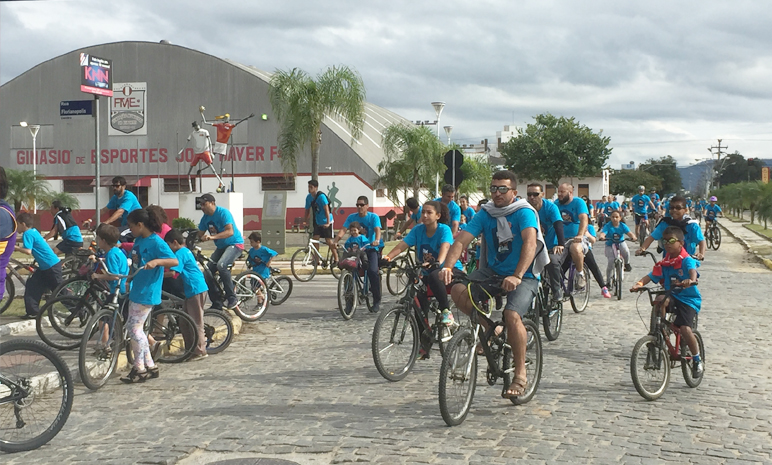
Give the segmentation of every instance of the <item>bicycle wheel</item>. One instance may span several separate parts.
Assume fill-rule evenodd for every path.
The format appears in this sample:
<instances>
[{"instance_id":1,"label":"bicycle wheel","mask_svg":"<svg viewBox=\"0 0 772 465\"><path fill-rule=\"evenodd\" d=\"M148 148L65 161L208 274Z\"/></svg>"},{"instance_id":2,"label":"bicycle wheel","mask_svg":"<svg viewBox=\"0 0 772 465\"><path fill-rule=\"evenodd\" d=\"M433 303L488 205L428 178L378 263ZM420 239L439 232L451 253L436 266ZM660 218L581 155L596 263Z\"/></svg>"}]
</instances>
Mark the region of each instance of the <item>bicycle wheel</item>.
<instances>
[{"instance_id":1,"label":"bicycle wheel","mask_svg":"<svg viewBox=\"0 0 772 465\"><path fill-rule=\"evenodd\" d=\"M345 269L338 280L337 293L337 297L339 310L344 320L349 320L354 316L358 304L357 300L358 296L358 292L355 278L351 272Z\"/></svg>"},{"instance_id":2,"label":"bicycle wheel","mask_svg":"<svg viewBox=\"0 0 772 465\"><path fill-rule=\"evenodd\" d=\"M222 352L229 346L232 341L234 332L233 324L230 316L226 313L219 310L209 309L204 311L203 326L204 324L204 333L206 340L206 350L208 354L216 354Z\"/></svg>"},{"instance_id":3,"label":"bicycle wheel","mask_svg":"<svg viewBox=\"0 0 772 465\"><path fill-rule=\"evenodd\" d=\"M562 326L562 319L563 313L562 302L556 302L556 308L549 308L549 302L543 302L543 305L548 308L548 313L542 316L542 321L546 338L550 341L555 341L559 336Z\"/></svg>"},{"instance_id":4,"label":"bicycle wheel","mask_svg":"<svg viewBox=\"0 0 772 465\"><path fill-rule=\"evenodd\" d=\"M192 354L198 342L198 334L195 323L189 315L178 310L164 308L152 311L148 319L148 335L161 344L154 361L162 363L180 363L188 359ZM189 337L187 346L182 333L187 333Z\"/></svg>"},{"instance_id":5,"label":"bicycle wheel","mask_svg":"<svg viewBox=\"0 0 772 465\"><path fill-rule=\"evenodd\" d=\"M712 233L710 228L707 228L704 235L706 240L706 244L708 249L712 249L713 247L713 240Z\"/></svg>"},{"instance_id":6,"label":"bicycle wheel","mask_svg":"<svg viewBox=\"0 0 772 465\"><path fill-rule=\"evenodd\" d=\"M79 345L89 319L95 312L94 308L81 297L67 296L62 296L47 302L41 309L36 318L36 330L41 340L51 347L61 350L76 349Z\"/></svg>"},{"instance_id":7,"label":"bicycle wheel","mask_svg":"<svg viewBox=\"0 0 772 465\"><path fill-rule=\"evenodd\" d=\"M90 284L90 280L87 277L77 276L64 281L58 286L54 290L51 295L51 298L67 295L68 296L83 296L89 288Z\"/></svg>"},{"instance_id":8,"label":"bicycle wheel","mask_svg":"<svg viewBox=\"0 0 772 465\"><path fill-rule=\"evenodd\" d=\"M650 401L658 399L665 391L669 383L670 369L670 363L667 348L655 336L649 335L638 340L632 352L630 367L632 380L636 389L641 396Z\"/></svg>"},{"instance_id":9,"label":"bicycle wheel","mask_svg":"<svg viewBox=\"0 0 772 465\"><path fill-rule=\"evenodd\" d=\"M713 233L712 248L717 251L719 248L721 244L721 233L720 229L716 226L714 226L713 229Z\"/></svg>"},{"instance_id":10,"label":"bicycle wheel","mask_svg":"<svg viewBox=\"0 0 772 465\"><path fill-rule=\"evenodd\" d=\"M441 363L439 386L439 404L442 417L448 426L455 426L461 424L465 419L471 406L476 385L477 371L477 358L475 352L475 338L471 330L467 328L463 328L456 333L449 343Z\"/></svg>"},{"instance_id":11,"label":"bicycle wheel","mask_svg":"<svg viewBox=\"0 0 772 465\"><path fill-rule=\"evenodd\" d=\"M0 314L7 310L15 297L15 286L12 277L8 274L5 280L5 292L0 303Z\"/></svg>"},{"instance_id":12,"label":"bicycle wheel","mask_svg":"<svg viewBox=\"0 0 772 465\"><path fill-rule=\"evenodd\" d=\"M0 343L0 425L0 452L18 452L36 449L49 442L61 429L67 421L73 402L73 383L70 371L60 357L52 350L41 343L29 340L14 340Z\"/></svg>"},{"instance_id":13,"label":"bicycle wheel","mask_svg":"<svg viewBox=\"0 0 772 465\"><path fill-rule=\"evenodd\" d=\"M687 360L683 357L691 357L691 351L682 337L681 339L681 353L682 357L681 362L682 374L687 385L692 388L699 386L703 379L704 375L698 378L694 378L692 375L693 362L691 359ZM693 332L697 340L698 344L700 357L705 367L705 351L702 337L698 331L694 330Z\"/></svg>"},{"instance_id":14,"label":"bicycle wheel","mask_svg":"<svg viewBox=\"0 0 772 465\"><path fill-rule=\"evenodd\" d=\"M372 339L372 354L375 365L379 373L386 379L393 382L401 380L407 375L412 368L418 356L420 341L418 325L409 302L380 312L374 327Z\"/></svg>"},{"instance_id":15,"label":"bicycle wheel","mask_svg":"<svg viewBox=\"0 0 772 465\"><path fill-rule=\"evenodd\" d=\"M624 276L623 274L624 272L622 262L617 260L615 264L615 293L617 300L621 300L622 294L622 284Z\"/></svg>"},{"instance_id":16,"label":"bicycle wheel","mask_svg":"<svg viewBox=\"0 0 772 465\"><path fill-rule=\"evenodd\" d=\"M71 255L62 259L62 277L65 281L77 275L81 264L81 260L77 256Z\"/></svg>"},{"instance_id":17,"label":"bicycle wheel","mask_svg":"<svg viewBox=\"0 0 772 465\"><path fill-rule=\"evenodd\" d=\"M585 263L584 268L585 284L582 289L577 285L578 273L574 273L574 282L572 286L573 290L570 295L570 302L574 312L577 313L581 313L585 311L589 302L590 292L590 273L588 268Z\"/></svg>"},{"instance_id":18,"label":"bicycle wheel","mask_svg":"<svg viewBox=\"0 0 772 465\"><path fill-rule=\"evenodd\" d=\"M407 276L405 272L405 262L401 260L393 266L387 269L386 273L387 289L391 295L398 296L404 293L407 286Z\"/></svg>"},{"instance_id":19,"label":"bicycle wheel","mask_svg":"<svg viewBox=\"0 0 772 465\"><path fill-rule=\"evenodd\" d=\"M638 228L639 238L639 246L643 246L643 244L647 235L648 231L647 226L642 223L640 223Z\"/></svg>"},{"instance_id":20,"label":"bicycle wheel","mask_svg":"<svg viewBox=\"0 0 772 465\"><path fill-rule=\"evenodd\" d=\"M331 273L335 279L339 279L341 272L340 268L337 265L332 259L332 254L328 247L327 260ZM339 247L338 252L340 258L341 250Z\"/></svg>"},{"instance_id":21,"label":"bicycle wheel","mask_svg":"<svg viewBox=\"0 0 772 465\"><path fill-rule=\"evenodd\" d=\"M293 282L288 276L280 276L272 279L268 287L268 292L270 299L270 303L273 305L280 305L288 299L293 289Z\"/></svg>"},{"instance_id":22,"label":"bicycle wheel","mask_svg":"<svg viewBox=\"0 0 772 465\"><path fill-rule=\"evenodd\" d=\"M112 309L103 309L97 313L89 320L80 343L78 363L80 379L88 389L95 390L101 388L115 371L124 340L124 334L121 320Z\"/></svg>"},{"instance_id":23,"label":"bicycle wheel","mask_svg":"<svg viewBox=\"0 0 772 465\"><path fill-rule=\"evenodd\" d=\"M318 262L315 252L311 251L308 247L296 250L291 259L291 270L293 275L298 281L305 282L310 281L317 274Z\"/></svg>"},{"instance_id":24,"label":"bicycle wheel","mask_svg":"<svg viewBox=\"0 0 772 465\"><path fill-rule=\"evenodd\" d=\"M234 282L234 292L239 303L233 310L242 320L249 322L254 322L261 318L266 312L270 302L269 294L264 281L258 274L249 270L238 275Z\"/></svg>"},{"instance_id":25,"label":"bicycle wheel","mask_svg":"<svg viewBox=\"0 0 772 465\"><path fill-rule=\"evenodd\" d=\"M528 319L524 319L523 323L526 329L526 345L525 364L527 383L525 393L521 396L509 398L514 405L522 405L532 400L538 387L542 373L543 358L542 345L536 324ZM506 368L504 376L504 390L509 387L514 377L514 368ZM504 360L512 364L512 355L511 348L505 346L504 351Z\"/></svg>"}]
</instances>

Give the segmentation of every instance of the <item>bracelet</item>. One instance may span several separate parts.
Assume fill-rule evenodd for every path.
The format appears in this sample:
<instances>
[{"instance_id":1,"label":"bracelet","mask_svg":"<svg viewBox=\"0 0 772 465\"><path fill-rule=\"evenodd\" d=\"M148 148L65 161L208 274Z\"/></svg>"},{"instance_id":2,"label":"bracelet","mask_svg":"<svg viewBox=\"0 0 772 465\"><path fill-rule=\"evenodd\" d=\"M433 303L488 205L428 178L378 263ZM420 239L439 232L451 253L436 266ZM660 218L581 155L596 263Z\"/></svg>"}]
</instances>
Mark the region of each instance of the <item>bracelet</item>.
<instances>
[{"instance_id":1,"label":"bracelet","mask_svg":"<svg viewBox=\"0 0 772 465\"><path fill-rule=\"evenodd\" d=\"M520 276L516 275L511 275L516 278L522 282L523 280L524 279Z\"/></svg>"}]
</instances>

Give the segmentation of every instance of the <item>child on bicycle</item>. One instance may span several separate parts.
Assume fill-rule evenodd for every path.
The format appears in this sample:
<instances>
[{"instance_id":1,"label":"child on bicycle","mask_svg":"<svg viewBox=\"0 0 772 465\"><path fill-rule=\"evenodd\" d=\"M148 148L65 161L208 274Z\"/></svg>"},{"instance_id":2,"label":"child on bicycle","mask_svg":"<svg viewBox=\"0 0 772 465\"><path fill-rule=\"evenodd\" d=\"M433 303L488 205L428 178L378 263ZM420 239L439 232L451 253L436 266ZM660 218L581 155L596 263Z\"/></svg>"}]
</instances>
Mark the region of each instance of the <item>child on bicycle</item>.
<instances>
[{"instance_id":1,"label":"child on bicycle","mask_svg":"<svg viewBox=\"0 0 772 465\"><path fill-rule=\"evenodd\" d=\"M132 255L136 257L134 264L141 269L134 276L129 296L129 313L126 326L131 339L131 347L134 357L133 367L126 377L120 379L126 383L143 382L149 378L158 378L159 371L152 358L144 325L153 307L160 304L163 274L163 267L171 268L178 266L179 262L170 248L156 233L161 231L161 221L156 212L145 209L131 211L127 217L128 225L135 238Z\"/></svg>"},{"instance_id":2,"label":"child on bicycle","mask_svg":"<svg viewBox=\"0 0 772 465\"><path fill-rule=\"evenodd\" d=\"M718 198L712 195L709 199L709 204L704 206L704 215L706 222L706 232L716 218L723 215L722 210L720 206L716 204Z\"/></svg>"},{"instance_id":3,"label":"child on bicycle","mask_svg":"<svg viewBox=\"0 0 772 465\"><path fill-rule=\"evenodd\" d=\"M636 255L642 255L655 240L662 240L664 232L669 226L677 226L682 230L685 239L684 246L688 254L696 256L699 259L703 259L707 245L705 239L698 222L690 218L686 213L686 199L681 196L675 196L670 200L669 207L672 216L663 218L651 234L645 240L640 249L636 251Z\"/></svg>"},{"instance_id":4,"label":"child on bicycle","mask_svg":"<svg viewBox=\"0 0 772 465\"><path fill-rule=\"evenodd\" d=\"M666 254L664 259L656 264L652 272L642 278L632 287L630 291L641 291L646 284L653 282L663 285L666 290L672 290L673 306L673 312L676 316L674 323L679 329L693 356L693 377L697 378L701 376L704 370L703 363L700 358L698 342L692 331L693 321L701 306L701 295L697 287L698 274L697 269L699 265L697 261L690 256L684 245L684 234L680 227L674 226L668 226L663 235L663 239ZM662 299L658 304L663 319L670 302Z\"/></svg>"},{"instance_id":5,"label":"child on bicycle","mask_svg":"<svg viewBox=\"0 0 772 465\"><path fill-rule=\"evenodd\" d=\"M264 281L270 278L271 273L270 266L272 259L279 254L275 251L265 246L262 246L262 235L256 231L251 233L248 237L252 248L249 251L247 261L247 266L251 267L253 271L257 273Z\"/></svg>"},{"instance_id":6,"label":"child on bicycle","mask_svg":"<svg viewBox=\"0 0 772 465\"><path fill-rule=\"evenodd\" d=\"M201 360L207 357L206 346L206 339L203 322L204 310L208 288L203 273L199 268L195 258L192 253L185 245L185 240L182 233L177 229L171 229L165 235L164 240L174 254L179 264L164 273L171 275L178 273L184 287L184 296L183 309L194 321L198 335L198 346L193 350L193 354L189 361ZM181 330L186 348L194 337L186 324Z\"/></svg>"},{"instance_id":7,"label":"child on bicycle","mask_svg":"<svg viewBox=\"0 0 772 465\"><path fill-rule=\"evenodd\" d=\"M45 291L53 291L62 281L62 266L59 258L43 238L37 229L33 227L33 216L27 212L21 212L16 216L17 226L17 232L23 234L22 246L16 245L14 250L33 256L39 266L28 279L25 287L24 300L26 313L20 318L25 319L35 319L40 311L40 301Z\"/></svg>"},{"instance_id":8,"label":"child on bicycle","mask_svg":"<svg viewBox=\"0 0 772 465\"><path fill-rule=\"evenodd\" d=\"M120 238L120 232L117 227L106 223L101 223L96 231L97 240L97 244L100 249L106 252L104 258L107 274L101 271L93 276L94 278L107 280L111 294L110 301L118 289L121 295L126 294L126 278L114 278L109 274L122 275L129 275L129 267L127 257L121 248L117 245ZM93 254L90 258L94 258Z\"/></svg>"},{"instance_id":9,"label":"child on bicycle","mask_svg":"<svg viewBox=\"0 0 772 465\"><path fill-rule=\"evenodd\" d=\"M607 282L613 274L615 256L612 245L617 244L619 252L624 261L624 270L628 272L632 270L629 260L629 249L624 240L625 234L633 241L637 240L636 236L622 220L620 212L612 212L611 218L611 222L604 225L602 230L598 236L599 241L606 240L605 254L608 260L607 269Z\"/></svg>"},{"instance_id":10,"label":"child on bicycle","mask_svg":"<svg viewBox=\"0 0 772 465\"><path fill-rule=\"evenodd\" d=\"M344 244L345 254L339 263L339 268L344 269L348 269L353 271L355 267L360 270L367 268L368 259L365 250L371 244L367 239L367 237L361 234L362 228L359 222L353 221L349 226L349 237Z\"/></svg>"}]
</instances>

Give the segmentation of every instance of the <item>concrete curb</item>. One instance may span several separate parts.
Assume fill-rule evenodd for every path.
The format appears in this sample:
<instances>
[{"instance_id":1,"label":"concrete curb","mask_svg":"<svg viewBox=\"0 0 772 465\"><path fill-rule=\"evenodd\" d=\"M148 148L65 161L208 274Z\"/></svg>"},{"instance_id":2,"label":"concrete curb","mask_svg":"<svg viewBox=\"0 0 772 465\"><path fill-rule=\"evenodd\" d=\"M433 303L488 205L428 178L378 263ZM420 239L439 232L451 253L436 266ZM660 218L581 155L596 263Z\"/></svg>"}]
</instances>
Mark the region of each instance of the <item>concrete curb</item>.
<instances>
[{"instance_id":1,"label":"concrete curb","mask_svg":"<svg viewBox=\"0 0 772 465\"><path fill-rule=\"evenodd\" d=\"M24 320L21 321L0 325L0 337L14 335L23 332L31 330L35 330L36 320Z\"/></svg>"},{"instance_id":2,"label":"concrete curb","mask_svg":"<svg viewBox=\"0 0 772 465\"><path fill-rule=\"evenodd\" d=\"M762 256L752 249L752 248L745 240L738 236L734 234L727 228L719 222L719 226L730 236L739 242L749 253L753 254L756 259L761 263L765 265L768 269L772 270L772 260L769 259ZM756 233L748 228L744 228L752 232ZM770 240L762 235L763 239Z\"/></svg>"}]
</instances>

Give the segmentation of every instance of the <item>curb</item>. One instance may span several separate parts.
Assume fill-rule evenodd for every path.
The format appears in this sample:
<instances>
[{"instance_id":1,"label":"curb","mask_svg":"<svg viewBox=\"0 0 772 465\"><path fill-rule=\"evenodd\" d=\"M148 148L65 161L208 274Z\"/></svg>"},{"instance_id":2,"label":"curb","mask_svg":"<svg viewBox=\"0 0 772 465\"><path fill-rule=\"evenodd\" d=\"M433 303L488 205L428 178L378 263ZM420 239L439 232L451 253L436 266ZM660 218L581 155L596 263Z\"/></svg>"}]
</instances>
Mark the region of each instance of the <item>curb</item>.
<instances>
[{"instance_id":1,"label":"curb","mask_svg":"<svg viewBox=\"0 0 772 465\"><path fill-rule=\"evenodd\" d=\"M23 321L8 323L0 326L0 337L13 335L18 334L25 331L31 330L35 330L36 320L25 320Z\"/></svg>"},{"instance_id":2,"label":"curb","mask_svg":"<svg viewBox=\"0 0 772 465\"><path fill-rule=\"evenodd\" d=\"M759 232L747 227L746 225L751 223L743 223L743 228L753 233L759 237L772 243L772 239L760 233Z\"/></svg>"},{"instance_id":3,"label":"curb","mask_svg":"<svg viewBox=\"0 0 772 465\"><path fill-rule=\"evenodd\" d=\"M752 249L750 245L743 239L739 237L734 234L725 226L719 222L719 226L730 236L739 242L749 253L753 254L756 259L770 270L772 270L772 260L769 259L762 256ZM748 228L744 228L752 232L756 233ZM769 238L764 237L765 240Z\"/></svg>"}]
</instances>

